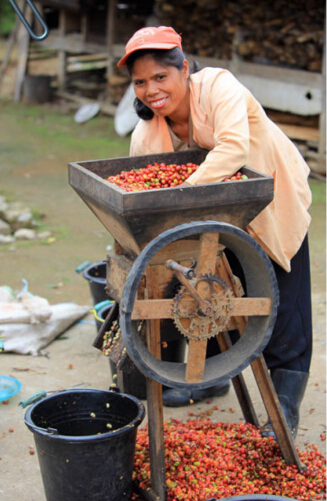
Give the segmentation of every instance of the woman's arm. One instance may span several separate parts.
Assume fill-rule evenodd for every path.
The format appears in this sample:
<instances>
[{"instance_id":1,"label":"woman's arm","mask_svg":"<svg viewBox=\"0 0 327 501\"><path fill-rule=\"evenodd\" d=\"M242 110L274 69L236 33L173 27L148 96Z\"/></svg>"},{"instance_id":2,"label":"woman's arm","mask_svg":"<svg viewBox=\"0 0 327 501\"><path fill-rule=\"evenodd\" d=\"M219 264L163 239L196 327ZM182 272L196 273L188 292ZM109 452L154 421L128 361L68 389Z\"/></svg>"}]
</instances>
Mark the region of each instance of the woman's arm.
<instances>
[{"instance_id":1,"label":"woman's arm","mask_svg":"<svg viewBox=\"0 0 327 501\"><path fill-rule=\"evenodd\" d=\"M203 79L201 90L201 105L207 117L207 129L213 131L214 147L208 154L199 168L187 181L191 184L200 184L217 182L232 175L248 162L250 137L247 107L244 88L229 71L225 70L217 74L213 78ZM201 123L197 123L196 104L193 105L195 110L193 119L195 127L201 133ZM206 129L202 127L203 135Z\"/></svg>"}]
</instances>

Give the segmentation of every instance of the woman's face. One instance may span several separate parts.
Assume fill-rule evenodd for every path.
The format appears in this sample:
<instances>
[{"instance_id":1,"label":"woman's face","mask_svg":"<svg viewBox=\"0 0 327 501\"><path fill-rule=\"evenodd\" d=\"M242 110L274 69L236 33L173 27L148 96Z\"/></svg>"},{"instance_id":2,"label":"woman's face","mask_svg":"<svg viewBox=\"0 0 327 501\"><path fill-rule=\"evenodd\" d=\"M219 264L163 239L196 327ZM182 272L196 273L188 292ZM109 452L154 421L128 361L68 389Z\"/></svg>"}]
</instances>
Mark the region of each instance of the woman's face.
<instances>
[{"instance_id":1,"label":"woman's face","mask_svg":"<svg viewBox=\"0 0 327 501\"><path fill-rule=\"evenodd\" d=\"M155 61L150 54L136 60L133 66L132 73L132 79L136 96L158 116L165 116L172 117L180 112L181 107L188 106L189 99L188 97L189 91L188 78L189 74L187 61L185 59L183 69L180 70L172 66L164 66Z\"/></svg>"}]
</instances>

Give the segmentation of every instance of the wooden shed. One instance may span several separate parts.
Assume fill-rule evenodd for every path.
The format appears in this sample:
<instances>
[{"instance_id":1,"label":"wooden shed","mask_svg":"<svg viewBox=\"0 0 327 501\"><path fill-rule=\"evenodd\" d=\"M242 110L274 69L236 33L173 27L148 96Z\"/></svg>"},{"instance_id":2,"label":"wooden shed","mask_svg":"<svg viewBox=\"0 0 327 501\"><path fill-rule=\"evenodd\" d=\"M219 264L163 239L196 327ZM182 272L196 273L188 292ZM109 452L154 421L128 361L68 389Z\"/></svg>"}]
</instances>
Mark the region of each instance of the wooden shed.
<instances>
[{"instance_id":1,"label":"wooden shed","mask_svg":"<svg viewBox=\"0 0 327 501\"><path fill-rule=\"evenodd\" d=\"M67 98L74 98L68 86L73 74L83 80L80 87L85 92L95 86L91 79L92 70L101 72L102 84L98 87L103 109L112 114L130 82L124 70L117 70L116 62L123 55L126 42L135 31L143 26L158 25L172 26L183 36L183 47L189 59L196 59L200 67L209 66L228 68L252 92L266 109L296 115L295 125L308 124L312 118L319 133L308 138L318 142L316 172L325 173L326 130L325 123L326 94L325 77L325 1L321 0L312 3L305 0L282 0L257 2L257 0L180 0L176 2L171 0L45 0L38 0L37 4L49 27L49 36L37 45L56 52L58 59L57 81L58 93ZM284 123L284 130L294 139L309 135L307 131L296 130L292 120L293 131Z\"/></svg>"}]
</instances>

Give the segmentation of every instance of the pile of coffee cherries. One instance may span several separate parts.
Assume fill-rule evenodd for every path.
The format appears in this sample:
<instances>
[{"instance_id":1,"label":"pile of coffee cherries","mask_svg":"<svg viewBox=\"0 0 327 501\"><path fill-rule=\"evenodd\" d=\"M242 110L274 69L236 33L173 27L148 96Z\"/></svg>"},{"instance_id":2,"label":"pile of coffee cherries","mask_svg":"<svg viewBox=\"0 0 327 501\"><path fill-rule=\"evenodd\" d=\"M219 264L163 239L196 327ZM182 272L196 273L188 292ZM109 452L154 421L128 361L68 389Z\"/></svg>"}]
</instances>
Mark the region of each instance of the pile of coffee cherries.
<instances>
[{"instance_id":1,"label":"pile of coffee cherries","mask_svg":"<svg viewBox=\"0 0 327 501\"><path fill-rule=\"evenodd\" d=\"M180 164L182 165L175 164L155 163L146 165L144 168L134 168L128 171L124 170L113 176L108 177L106 180L128 192L158 189L176 187L180 185L185 181L198 169L199 165L192 163ZM248 179L248 177L240 171L239 171L230 178L225 178L224 181L235 181Z\"/></svg>"},{"instance_id":2,"label":"pile of coffee cherries","mask_svg":"<svg viewBox=\"0 0 327 501\"><path fill-rule=\"evenodd\" d=\"M248 423L223 423L205 419L193 419L183 422L172 418L164 424L167 501L204 501L212 497L220 499L232 496L258 494L280 496L304 501L325 499L326 460L316 445L308 445L306 451L298 452L300 461L307 468L300 472L295 464L287 465L283 458L278 444L272 437L266 438L261 437L259 429ZM146 427L138 430L134 466L134 479L144 490L151 487L148 431ZM139 499L135 493L133 499Z\"/></svg>"},{"instance_id":3,"label":"pile of coffee cherries","mask_svg":"<svg viewBox=\"0 0 327 501\"><path fill-rule=\"evenodd\" d=\"M191 175L196 171L199 165L192 163L188 163L180 165L175 164L155 163L153 164L148 164L145 168L134 169L127 171L122 171L117 175L108 177L107 181L123 189L128 192L148 190L175 187L179 186Z\"/></svg>"}]
</instances>

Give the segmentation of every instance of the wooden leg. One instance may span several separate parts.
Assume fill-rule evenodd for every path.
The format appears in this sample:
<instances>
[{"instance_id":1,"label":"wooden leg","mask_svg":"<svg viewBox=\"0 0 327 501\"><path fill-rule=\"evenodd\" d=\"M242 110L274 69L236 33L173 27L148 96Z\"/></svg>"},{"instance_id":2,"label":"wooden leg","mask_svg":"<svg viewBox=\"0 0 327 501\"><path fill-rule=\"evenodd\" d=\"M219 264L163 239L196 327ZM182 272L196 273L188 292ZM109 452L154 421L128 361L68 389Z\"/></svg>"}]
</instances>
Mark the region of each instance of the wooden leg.
<instances>
[{"instance_id":1,"label":"wooden leg","mask_svg":"<svg viewBox=\"0 0 327 501\"><path fill-rule=\"evenodd\" d=\"M244 378L242 374L239 374L232 379L232 383L242 411L245 421L252 424L257 427L259 426L259 422L251 400ZM217 336L217 338L221 351L225 351L229 349L232 344L228 332L224 332Z\"/></svg>"},{"instance_id":2,"label":"wooden leg","mask_svg":"<svg viewBox=\"0 0 327 501\"><path fill-rule=\"evenodd\" d=\"M165 462L164 437L162 384L148 378L146 379L147 387L147 398L148 420L149 435L150 457L151 485L152 491L157 497L159 501L166 501L166 485ZM149 352L160 359L161 353L160 320L149 320L147 323L147 343ZM157 284L155 269L150 267L146 273L147 287L145 294L146 298L150 297L155 299L158 295Z\"/></svg>"},{"instance_id":3,"label":"wooden leg","mask_svg":"<svg viewBox=\"0 0 327 501\"><path fill-rule=\"evenodd\" d=\"M287 464L296 464L300 471L306 469L300 460L294 445L292 437L288 426L272 381L270 377L266 363L262 354L250 364L264 403L268 415L274 431L283 456Z\"/></svg>"},{"instance_id":4,"label":"wooden leg","mask_svg":"<svg viewBox=\"0 0 327 501\"><path fill-rule=\"evenodd\" d=\"M148 416L149 436L150 458L151 484L151 488L160 501L166 501L166 477L165 473L164 444L163 415L162 386L161 384L147 377L147 404Z\"/></svg>"},{"instance_id":5,"label":"wooden leg","mask_svg":"<svg viewBox=\"0 0 327 501\"><path fill-rule=\"evenodd\" d=\"M263 401L270 421L272 425L278 443L285 461L289 464L296 464L300 472L306 468L301 462L294 445L293 440L279 401L266 364L262 354L250 364ZM233 378L233 384L245 419L250 422L258 426L258 421L255 413L242 375L241 374ZM226 257L223 252L219 254L217 262L217 273L227 284L234 292L235 296L240 296L240 289L234 279L233 274ZM218 341L221 348L224 351L232 345L227 332L222 336L218 336ZM242 317L236 317L235 322L241 336L246 325L246 320Z\"/></svg>"}]
</instances>

